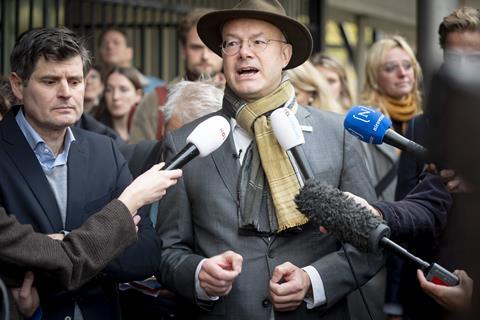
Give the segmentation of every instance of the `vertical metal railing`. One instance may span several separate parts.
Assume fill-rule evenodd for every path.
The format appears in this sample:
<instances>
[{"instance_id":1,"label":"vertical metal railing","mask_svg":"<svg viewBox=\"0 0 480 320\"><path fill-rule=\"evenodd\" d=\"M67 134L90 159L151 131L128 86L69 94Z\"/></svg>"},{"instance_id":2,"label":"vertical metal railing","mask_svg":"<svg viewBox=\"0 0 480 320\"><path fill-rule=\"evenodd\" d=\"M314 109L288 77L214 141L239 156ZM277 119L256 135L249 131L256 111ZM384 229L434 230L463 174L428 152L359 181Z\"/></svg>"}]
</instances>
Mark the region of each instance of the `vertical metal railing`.
<instances>
[{"instance_id":1,"label":"vertical metal railing","mask_svg":"<svg viewBox=\"0 0 480 320\"><path fill-rule=\"evenodd\" d=\"M176 30L181 17L196 7L206 7L224 9L233 7L239 0L0 0L0 74L6 74L9 70L8 58L15 41L19 34L31 28L43 26L53 26L64 25L72 29L89 40L90 49L93 54L98 54L96 41L101 31L110 26L117 26L126 30L134 50L135 66L143 72L169 80L179 74L182 61ZM297 16L302 15L308 17L308 13L304 5L310 0L281 0L290 15Z\"/></svg>"}]
</instances>

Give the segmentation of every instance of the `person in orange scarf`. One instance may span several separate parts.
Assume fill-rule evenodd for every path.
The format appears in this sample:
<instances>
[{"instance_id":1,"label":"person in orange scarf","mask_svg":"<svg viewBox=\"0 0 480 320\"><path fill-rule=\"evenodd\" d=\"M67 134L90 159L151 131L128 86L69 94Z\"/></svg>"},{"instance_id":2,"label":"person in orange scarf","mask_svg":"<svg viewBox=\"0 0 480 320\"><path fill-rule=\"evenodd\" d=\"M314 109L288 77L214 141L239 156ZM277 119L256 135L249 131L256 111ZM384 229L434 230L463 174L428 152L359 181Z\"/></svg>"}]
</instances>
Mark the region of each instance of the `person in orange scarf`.
<instances>
[{"instance_id":1,"label":"person in orange scarf","mask_svg":"<svg viewBox=\"0 0 480 320\"><path fill-rule=\"evenodd\" d=\"M422 76L420 66L411 48L403 38L399 36L382 39L374 43L368 52L366 61L365 72L366 76L364 88L361 94L361 104L377 109L392 120L394 130L401 134L405 133L408 121L421 111L421 95L419 87ZM385 182L383 188L379 185L397 161L399 151L387 145L364 145L367 152L367 160L374 184L377 185L377 196L384 200L393 200L396 182L393 178Z\"/></svg>"},{"instance_id":2,"label":"person in orange scarf","mask_svg":"<svg viewBox=\"0 0 480 320\"><path fill-rule=\"evenodd\" d=\"M368 106L381 112L392 120L392 129L404 135L409 120L421 112L421 93L419 88L422 77L421 69L413 51L404 38L397 35L379 40L372 45L367 54L365 68L365 76L364 87L360 95L360 101L362 105ZM379 200L394 201L400 150L386 144L375 145L369 144L361 144L365 152L365 156L372 183L375 187L376 196ZM378 312L385 312L390 315L395 314L394 311L389 310L390 305L384 306L384 297L381 293L386 291L387 276L386 271L382 271L369 282L364 292L372 292L372 304ZM357 305L357 309L361 307L354 297L349 299L350 307ZM390 274L390 260L387 266Z\"/></svg>"}]
</instances>

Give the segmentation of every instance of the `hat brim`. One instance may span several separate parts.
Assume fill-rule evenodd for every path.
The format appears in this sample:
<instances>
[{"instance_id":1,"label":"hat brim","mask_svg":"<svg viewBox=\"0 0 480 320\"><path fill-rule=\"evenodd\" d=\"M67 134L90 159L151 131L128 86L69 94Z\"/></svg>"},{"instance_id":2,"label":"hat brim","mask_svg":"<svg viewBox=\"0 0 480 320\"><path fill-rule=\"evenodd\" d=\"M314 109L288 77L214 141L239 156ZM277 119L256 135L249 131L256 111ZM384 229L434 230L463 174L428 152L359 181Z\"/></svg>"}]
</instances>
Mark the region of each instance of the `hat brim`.
<instances>
[{"instance_id":1,"label":"hat brim","mask_svg":"<svg viewBox=\"0 0 480 320\"><path fill-rule=\"evenodd\" d=\"M200 18L197 25L197 31L201 39L205 44L209 48L214 52L221 57L222 53L221 47L222 39L221 30L223 26L227 21L235 19L256 19L265 21L271 23L281 30L286 37L288 43L292 44L292 58L284 69L290 69L300 65L310 57L312 49L312 38L310 33L304 25L290 17L268 12L255 10L233 10L222 10L208 13Z\"/></svg>"}]
</instances>

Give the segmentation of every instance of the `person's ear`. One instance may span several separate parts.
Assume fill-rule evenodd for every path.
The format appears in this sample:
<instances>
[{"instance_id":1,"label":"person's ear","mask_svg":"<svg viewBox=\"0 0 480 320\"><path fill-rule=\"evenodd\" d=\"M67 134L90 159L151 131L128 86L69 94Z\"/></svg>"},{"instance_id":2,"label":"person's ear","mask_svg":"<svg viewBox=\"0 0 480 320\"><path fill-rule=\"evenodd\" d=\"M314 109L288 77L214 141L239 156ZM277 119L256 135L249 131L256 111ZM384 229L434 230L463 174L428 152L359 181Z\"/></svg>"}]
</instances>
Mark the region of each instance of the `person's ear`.
<instances>
[{"instance_id":1,"label":"person's ear","mask_svg":"<svg viewBox=\"0 0 480 320\"><path fill-rule=\"evenodd\" d=\"M283 67L282 69L286 67L290 61L293 52L292 45L287 43L282 46L282 55Z\"/></svg>"},{"instance_id":2,"label":"person's ear","mask_svg":"<svg viewBox=\"0 0 480 320\"><path fill-rule=\"evenodd\" d=\"M15 96L19 101L23 101L23 88L24 88L22 79L14 72L12 72L9 77L10 83L12 90L12 91Z\"/></svg>"}]
</instances>

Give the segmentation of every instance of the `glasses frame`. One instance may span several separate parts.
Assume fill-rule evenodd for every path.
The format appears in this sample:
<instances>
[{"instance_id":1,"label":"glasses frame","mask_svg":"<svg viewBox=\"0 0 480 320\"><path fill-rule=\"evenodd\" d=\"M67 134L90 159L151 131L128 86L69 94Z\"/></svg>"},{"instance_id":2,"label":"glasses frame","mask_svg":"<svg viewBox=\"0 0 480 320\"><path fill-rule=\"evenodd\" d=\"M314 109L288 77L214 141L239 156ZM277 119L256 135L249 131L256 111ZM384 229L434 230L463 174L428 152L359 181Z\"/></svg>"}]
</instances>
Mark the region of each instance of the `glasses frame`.
<instances>
[{"instance_id":1,"label":"glasses frame","mask_svg":"<svg viewBox=\"0 0 480 320\"><path fill-rule=\"evenodd\" d=\"M237 49L234 53L228 53L226 52L226 48L223 46L227 43L224 40L220 46L221 50L224 54L228 56L232 56L236 55L240 51L243 46L244 41L247 41L249 49L256 53L258 53L262 52L269 46L270 42L279 42L284 44L288 44L288 42L284 40L270 39L266 39L261 41L265 41L265 46L263 49L259 50L257 48L257 50L252 47L252 42L257 41L260 39L239 39L240 43L240 44Z\"/></svg>"}]
</instances>

